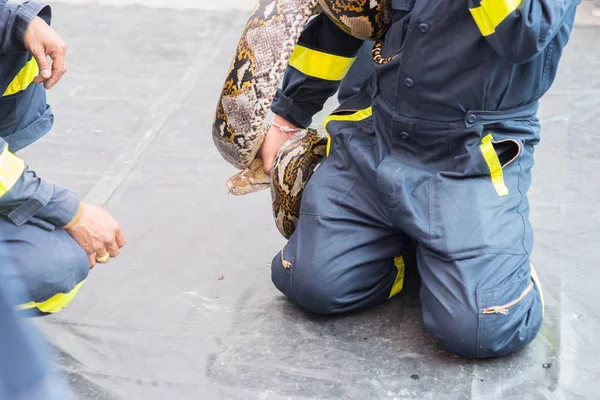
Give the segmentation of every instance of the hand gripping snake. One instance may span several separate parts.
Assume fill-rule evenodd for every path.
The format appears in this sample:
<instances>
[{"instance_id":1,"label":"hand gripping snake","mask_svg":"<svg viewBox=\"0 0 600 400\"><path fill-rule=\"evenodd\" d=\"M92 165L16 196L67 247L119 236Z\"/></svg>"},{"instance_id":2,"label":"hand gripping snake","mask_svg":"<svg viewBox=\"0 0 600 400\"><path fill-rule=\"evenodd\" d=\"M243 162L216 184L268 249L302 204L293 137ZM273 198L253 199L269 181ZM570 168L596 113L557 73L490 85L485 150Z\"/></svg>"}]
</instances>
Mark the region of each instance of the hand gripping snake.
<instances>
[{"instance_id":1,"label":"hand gripping snake","mask_svg":"<svg viewBox=\"0 0 600 400\"><path fill-rule=\"evenodd\" d=\"M262 161L257 155L270 125L266 121L273 100L301 33L311 17L322 12L347 33L360 39L376 41L373 53L375 62L385 62L377 52L391 19L389 0L259 0L245 26L218 102L212 131L213 141L224 159L242 171L230 178L227 182L230 192L237 196L271 188L273 214L277 228L285 238L289 238L295 229L299 215L302 193L314 170L326 155L327 133L321 129L303 129L282 145L275 159L270 177L263 172Z\"/></svg>"}]
</instances>

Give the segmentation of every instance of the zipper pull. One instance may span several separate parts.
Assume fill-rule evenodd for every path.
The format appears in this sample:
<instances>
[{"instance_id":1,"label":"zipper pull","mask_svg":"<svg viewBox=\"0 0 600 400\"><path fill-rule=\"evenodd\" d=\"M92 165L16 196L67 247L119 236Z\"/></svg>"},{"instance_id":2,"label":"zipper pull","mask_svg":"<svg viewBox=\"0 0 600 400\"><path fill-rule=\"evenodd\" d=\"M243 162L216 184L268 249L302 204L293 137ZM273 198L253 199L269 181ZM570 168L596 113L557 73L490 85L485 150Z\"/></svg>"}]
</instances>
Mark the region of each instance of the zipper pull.
<instances>
[{"instance_id":1,"label":"zipper pull","mask_svg":"<svg viewBox=\"0 0 600 400\"><path fill-rule=\"evenodd\" d=\"M509 311L508 310L508 309L500 307L490 307L492 308L487 308L483 310L483 314L502 314L507 315Z\"/></svg>"}]
</instances>

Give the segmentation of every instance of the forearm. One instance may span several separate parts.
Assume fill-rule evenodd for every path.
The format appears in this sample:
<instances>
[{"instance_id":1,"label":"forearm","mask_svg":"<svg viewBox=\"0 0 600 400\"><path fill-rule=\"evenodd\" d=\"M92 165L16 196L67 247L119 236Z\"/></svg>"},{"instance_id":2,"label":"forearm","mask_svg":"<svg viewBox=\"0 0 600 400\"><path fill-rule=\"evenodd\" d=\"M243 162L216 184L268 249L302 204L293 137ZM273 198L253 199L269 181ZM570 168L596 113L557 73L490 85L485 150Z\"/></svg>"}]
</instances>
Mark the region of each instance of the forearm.
<instances>
[{"instance_id":1,"label":"forearm","mask_svg":"<svg viewBox=\"0 0 600 400\"><path fill-rule=\"evenodd\" d=\"M40 220L55 227L63 227L71 223L78 215L81 203L79 195L64 188L59 187L39 178L34 172L28 169L23 160L10 152L8 146L4 143L0 157L0 215L7 216L15 225L21 225L31 220Z\"/></svg>"},{"instance_id":2,"label":"forearm","mask_svg":"<svg viewBox=\"0 0 600 400\"><path fill-rule=\"evenodd\" d=\"M4 0L0 0L0 54L15 51L25 51L24 42L25 34L32 20L37 16L41 17L46 23L51 24L51 7L44 3L35 1L27 1L22 3L8 2Z\"/></svg>"},{"instance_id":3,"label":"forearm","mask_svg":"<svg viewBox=\"0 0 600 400\"><path fill-rule=\"evenodd\" d=\"M297 126L307 127L312 121L312 117L322 109L326 101L337 92L341 81L348 71L363 41L352 37L345 33L329 20L325 15L321 14L311 21L303 32L291 58L290 65L285 72L282 87L278 92L271 108L273 112Z\"/></svg>"}]
</instances>

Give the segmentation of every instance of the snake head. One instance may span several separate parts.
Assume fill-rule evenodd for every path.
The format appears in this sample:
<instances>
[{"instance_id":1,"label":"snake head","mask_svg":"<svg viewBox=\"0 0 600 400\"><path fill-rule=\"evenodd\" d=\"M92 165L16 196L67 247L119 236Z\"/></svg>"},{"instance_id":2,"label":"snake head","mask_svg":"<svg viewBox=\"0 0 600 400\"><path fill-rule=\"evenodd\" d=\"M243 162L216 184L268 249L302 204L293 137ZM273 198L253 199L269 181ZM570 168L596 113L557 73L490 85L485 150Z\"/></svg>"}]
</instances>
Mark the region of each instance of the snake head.
<instances>
[{"instance_id":1,"label":"snake head","mask_svg":"<svg viewBox=\"0 0 600 400\"><path fill-rule=\"evenodd\" d=\"M260 191L269 188L271 183L271 177L264 172L262 160L258 158L251 163L250 167L234 175L227 180L226 184L230 193L237 196Z\"/></svg>"}]
</instances>

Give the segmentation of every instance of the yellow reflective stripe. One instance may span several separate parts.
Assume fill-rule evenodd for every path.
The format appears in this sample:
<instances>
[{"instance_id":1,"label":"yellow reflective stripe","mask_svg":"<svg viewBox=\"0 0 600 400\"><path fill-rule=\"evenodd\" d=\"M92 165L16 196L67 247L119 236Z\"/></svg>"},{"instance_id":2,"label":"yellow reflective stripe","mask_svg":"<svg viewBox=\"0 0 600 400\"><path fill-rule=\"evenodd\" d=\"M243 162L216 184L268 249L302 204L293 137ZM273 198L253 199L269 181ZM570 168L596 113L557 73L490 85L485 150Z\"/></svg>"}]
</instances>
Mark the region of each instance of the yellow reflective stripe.
<instances>
[{"instance_id":1,"label":"yellow reflective stripe","mask_svg":"<svg viewBox=\"0 0 600 400\"><path fill-rule=\"evenodd\" d=\"M323 125L328 135L328 138L326 150L326 154L328 157L330 150L331 142L331 138L327 130L327 124L332 121L355 121L353 122L364 120L372 115L372 107L368 107L368 108L358 111L352 114L345 115L333 114L328 116L324 121Z\"/></svg>"},{"instance_id":2,"label":"yellow reflective stripe","mask_svg":"<svg viewBox=\"0 0 600 400\"><path fill-rule=\"evenodd\" d=\"M545 306L544 298L541 283L538 276L533 264L531 264L531 275L534 282L540 294L540 299L542 306L542 316L544 316Z\"/></svg>"},{"instance_id":3,"label":"yellow reflective stripe","mask_svg":"<svg viewBox=\"0 0 600 400\"><path fill-rule=\"evenodd\" d=\"M289 64L304 74L315 78L332 81L340 81L347 73L355 59L341 56L334 55L315 50L310 49L300 45L297 45L292 53Z\"/></svg>"},{"instance_id":4,"label":"yellow reflective stripe","mask_svg":"<svg viewBox=\"0 0 600 400\"><path fill-rule=\"evenodd\" d=\"M393 297L400 293L403 287L404 278L405 272L405 263L403 257L399 256L394 259L394 264L398 271L388 299Z\"/></svg>"},{"instance_id":5,"label":"yellow reflective stripe","mask_svg":"<svg viewBox=\"0 0 600 400\"><path fill-rule=\"evenodd\" d=\"M483 0L479 7L470 9L471 14L483 36L488 36L494 33L497 27L514 11L520 6L522 0Z\"/></svg>"},{"instance_id":6,"label":"yellow reflective stripe","mask_svg":"<svg viewBox=\"0 0 600 400\"><path fill-rule=\"evenodd\" d=\"M483 138L480 148L484 158L488 166L494 187L499 196L504 196L508 195L508 188L504 185L503 171L498 157L492 143L493 136L489 134Z\"/></svg>"},{"instance_id":7,"label":"yellow reflective stripe","mask_svg":"<svg viewBox=\"0 0 600 400\"><path fill-rule=\"evenodd\" d=\"M0 156L0 197L4 196L14 185L20 178L25 168L24 161L13 154L9 150L7 145Z\"/></svg>"},{"instance_id":8,"label":"yellow reflective stripe","mask_svg":"<svg viewBox=\"0 0 600 400\"><path fill-rule=\"evenodd\" d=\"M59 293L55 295L49 299L45 301L40 303L35 302L31 302L19 306L19 309L24 310L28 309L37 308L41 311L45 313L55 313L61 310L69 304L77 293L86 280L82 280L74 289L67 293Z\"/></svg>"},{"instance_id":9,"label":"yellow reflective stripe","mask_svg":"<svg viewBox=\"0 0 600 400\"><path fill-rule=\"evenodd\" d=\"M36 76L38 76L39 72L38 66L36 61L33 57L21 70L13 80L6 90L3 96L8 96L22 91L26 89L33 81Z\"/></svg>"}]
</instances>

